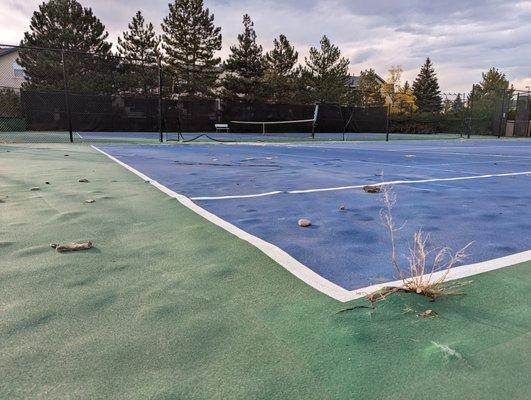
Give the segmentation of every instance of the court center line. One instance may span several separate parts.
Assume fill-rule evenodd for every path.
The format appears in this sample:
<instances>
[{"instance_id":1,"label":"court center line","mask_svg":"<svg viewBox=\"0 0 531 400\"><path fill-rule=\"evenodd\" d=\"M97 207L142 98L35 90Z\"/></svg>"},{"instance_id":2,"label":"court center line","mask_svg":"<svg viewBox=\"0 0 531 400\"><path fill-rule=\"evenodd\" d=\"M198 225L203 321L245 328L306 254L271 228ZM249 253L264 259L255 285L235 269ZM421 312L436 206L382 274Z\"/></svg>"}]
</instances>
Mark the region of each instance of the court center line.
<instances>
[{"instance_id":1,"label":"court center line","mask_svg":"<svg viewBox=\"0 0 531 400\"><path fill-rule=\"evenodd\" d=\"M255 194L243 195L217 196L205 196L191 197L191 199L196 201L207 200L214 200L237 199L259 197L270 196L283 193L286 194L298 194L324 192L345 190L362 188L367 185L372 186L384 186L408 184L413 184L439 182L444 182L470 180L494 178L497 177L524 176L531 175L531 171L525 171L523 172L517 172L497 174L467 176L444 178L437 178L414 180L400 180L372 183L368 183L357 185L323 188L283 191L274 191Z\"/></svg>"},{"instance_id":2,"label":"court center line","mask_svg":"<svg viewBox=\"0 0 531 400\"><path fill-rule=\"evenodd\" d=\"M204 218L239 238L253 245L303 282L324 294L340 302L346 302L358 299L385 287L403 287L403 282L399 280L377 284L354 290L348 290L326 279L298 261L286 252L278 247L243 230L194 203L190 198L175 192L132 167L93 145L91 147L136 175L169 196L177 199L180 203ZM531 250L487 261L452 268L446 277L447 281L463 278L529 261L531 261ZM447 271L438 271L433 274L431 279L437 279Z\"/></svg>"}]
</instances>

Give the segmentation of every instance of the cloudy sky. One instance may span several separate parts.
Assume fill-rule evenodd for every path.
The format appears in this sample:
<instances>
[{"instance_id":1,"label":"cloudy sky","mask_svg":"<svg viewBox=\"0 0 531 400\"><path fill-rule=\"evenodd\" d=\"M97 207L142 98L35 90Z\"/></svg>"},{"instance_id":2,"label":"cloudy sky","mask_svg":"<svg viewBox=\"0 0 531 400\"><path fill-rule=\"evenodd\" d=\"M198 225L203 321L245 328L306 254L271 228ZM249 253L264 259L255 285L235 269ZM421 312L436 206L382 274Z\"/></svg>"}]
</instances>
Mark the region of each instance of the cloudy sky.
<instances>
[{"instance_id":1,"label":"cloudy sky","mask_svg":"<svg viewBox=\"0 0 531 400\"><path fill-rule=\"evenodd\" d=\"M352 74L367 68L373 68L385 78L390 65L401 65L404 69L403 80L412 80L426 57L431 57L434 62L442 90L446 92L467 92L472 84L480 80L482 72L493 66L502 70L516 87L522 89L531 84L531 0L371 0L205 0L206 4L215 15L216 24L222 27L223 39L222 57L226 57L229 46L235 42L236 36L241 30L241 15L248 12L254 21L260 44L267 50L271 47L272 39L283 32L299 51L302 62L310 46L316 46L323 34L328 35L350 61ZM158 27L168 8L168 0L81 0L82 4L91 8L107 27L112 41L122 32L137 9ZM29 19L42 0L0 0L0 43L18 43L29 24Z\"/></svg>"}]
</instances>

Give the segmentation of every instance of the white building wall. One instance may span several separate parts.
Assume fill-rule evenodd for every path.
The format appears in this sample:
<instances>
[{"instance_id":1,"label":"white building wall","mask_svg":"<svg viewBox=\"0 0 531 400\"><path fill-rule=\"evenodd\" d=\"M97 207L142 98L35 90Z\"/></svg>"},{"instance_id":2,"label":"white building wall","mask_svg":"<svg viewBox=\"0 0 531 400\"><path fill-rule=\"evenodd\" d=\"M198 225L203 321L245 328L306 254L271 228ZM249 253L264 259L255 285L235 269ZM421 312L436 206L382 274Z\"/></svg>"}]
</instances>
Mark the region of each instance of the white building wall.
<instances>
[{"instance_id":1,"label":"white building wall","mask_svg":"<svg viewBox=\"0 0 531 400\"><path fill-rule=\"evenodd\" d=\"M18 57L18 52L14 52L0 56L0 87L4 88L7 87L12 88L19 89L24 80L24 76L16 77L15 72L16 61Z\"/></svg>"}]
</instances>

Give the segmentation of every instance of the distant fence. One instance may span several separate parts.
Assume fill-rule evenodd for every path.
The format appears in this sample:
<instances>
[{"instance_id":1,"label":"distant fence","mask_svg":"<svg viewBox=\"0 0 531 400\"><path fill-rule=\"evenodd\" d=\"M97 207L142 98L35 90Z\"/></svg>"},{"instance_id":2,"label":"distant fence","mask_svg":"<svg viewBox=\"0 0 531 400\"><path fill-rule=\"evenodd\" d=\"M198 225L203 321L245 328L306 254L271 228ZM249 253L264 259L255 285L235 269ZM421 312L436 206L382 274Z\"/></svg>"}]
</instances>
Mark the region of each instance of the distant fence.
<instances>
[{"instance_id":1,"label":"distant fence","mask_svg":"<svg viewBox=\"0 0 531 400\"><path fill-rule=\"evenodd\" d=\"M462 135L481 134L505 136L509 120L514 120L512 136L529 136L530 97L528 92L508 91L496 93L487 98L478 99L462 97L463 103L459 109L453 109L449 97L445 96L443 113L424 114L413 111L394 113L386 106L363 107L340 104L275 104L255 102L242 102L212 98L192 98L180 97L173 90L174 79L163 64L108 55L91 54L65 50L33 48L0 45L0 104L0 141L77 141L81 136L76 132L148 132L147 139L163 141L166 132L212 132L219 123L228 124L233 132L243 132L261 129L255 124L235 124L234 121L257 121L266 122L315 120L311 123L267 125L272 132L285 133L311 130L316 133L346 133L350 132L428 134L449 133Z\"/></svg>"}]
</instances>

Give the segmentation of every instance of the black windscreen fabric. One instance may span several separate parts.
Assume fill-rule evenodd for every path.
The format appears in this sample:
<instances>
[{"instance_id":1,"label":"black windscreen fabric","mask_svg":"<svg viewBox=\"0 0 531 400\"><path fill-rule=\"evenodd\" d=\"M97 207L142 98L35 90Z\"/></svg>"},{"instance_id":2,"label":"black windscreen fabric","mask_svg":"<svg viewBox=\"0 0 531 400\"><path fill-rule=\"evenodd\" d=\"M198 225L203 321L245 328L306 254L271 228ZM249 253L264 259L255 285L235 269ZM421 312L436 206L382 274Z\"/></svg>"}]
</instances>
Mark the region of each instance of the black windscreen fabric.
<instances>
[{"instance_id":1,"label":"black windscreen fabric","mask_svg":"<svg viewBox=\"0 0 531 400\"><path fill-rule=\"evenodd\" d=\"M523 95L519 94L517 98L516 107L516 113L514 127L514 136L524 137L525 136L529 136L529 123L531 111L531 106L530 95L526 94Z\"/></svg>"},{"instance_id":2,"label":"black windscreen fabric","mask_svg":"<svg viewBox=\"0 0 531 400\"><path fill-rule=\"evenodd\" d=\"M122 132L154 132L159 130L158 115L158 99L103 95L69 94L68 98L73 129L77 131ZM59 131L68 129L68 116L66 104L66 96L60 92L47 92L21 91L22 108L26 117L27 130Z\"/></svg>"},{"instance_id":3,"label":"black windscreen fabric","mask_svg":"<svg viewBox=\"0 0 531 400\"><path fill-rule=\"evenodd\" d=\"M244 133L251 132L260 132L262 129L262 125L246 124L239 123L235 124L231 123L232 121L249 122L272 122L289 121L310 120L314 119L315 105L285 104L249 103L230 101L223 101L221 111L221 122L229 124L231 131ZM288 124L271 124L267 126L268 132L277 133L306 132L311 132L312 128L312 123L290 123Z\"/></svg>"}]
</instances>

